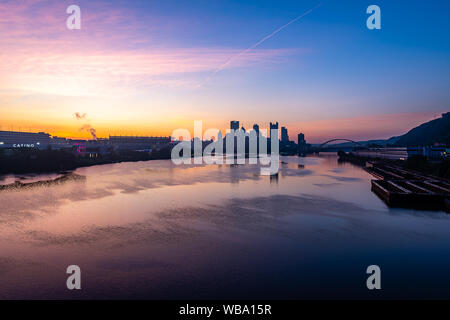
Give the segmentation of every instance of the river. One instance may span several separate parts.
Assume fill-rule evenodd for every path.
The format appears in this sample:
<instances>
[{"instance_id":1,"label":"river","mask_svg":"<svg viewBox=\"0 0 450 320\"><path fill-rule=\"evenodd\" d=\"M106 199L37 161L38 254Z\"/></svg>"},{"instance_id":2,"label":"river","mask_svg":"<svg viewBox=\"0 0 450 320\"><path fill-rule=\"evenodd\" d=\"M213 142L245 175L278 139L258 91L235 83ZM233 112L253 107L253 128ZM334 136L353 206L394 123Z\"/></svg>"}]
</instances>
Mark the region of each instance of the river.
<instances>
[{"instance_id":1,"label":"river","mask_svg":"<svg viewBox=\"0 0 450 320\"><path fill-rule=\"evenodd\" d=\"M370 189L371 176L360 168L348 163L339 164L335 155L326 155L319 157L282 157L278 178L259 175L259 167L255 165L224 165L176 166L169 160L111 164L76 169L75 173L86 176L86 181L72 181L59 185L0 192L0 298L31 299L53 298L60 299L116 298L173 299L217 299L402 298L450 298L450 216L445 213L388 208ZM66 285L66 267L77 264L81 269L82 290L67 290ZM366 268L370 265L380 265L382 290L369 291L366 286ZM42 176L24 176L23 180L40 180ZM13 181L19 177L3 177L3 183Z\"/></svg>"}]
</instances>

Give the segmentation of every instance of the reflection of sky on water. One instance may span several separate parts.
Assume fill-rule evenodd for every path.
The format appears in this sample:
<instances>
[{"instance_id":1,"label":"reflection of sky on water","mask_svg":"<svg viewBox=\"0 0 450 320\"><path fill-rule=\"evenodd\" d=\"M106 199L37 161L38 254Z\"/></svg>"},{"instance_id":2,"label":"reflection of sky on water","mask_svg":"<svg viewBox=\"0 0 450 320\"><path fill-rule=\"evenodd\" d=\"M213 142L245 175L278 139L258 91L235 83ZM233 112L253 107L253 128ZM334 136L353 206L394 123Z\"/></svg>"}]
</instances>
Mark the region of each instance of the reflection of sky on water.
<instances>
[{"instance_id":1,"label":"reflection of sky on water","mask_svg":"<svg viewBox=\"0 0 450 320\"><path fill-rule=\"evenodd\" d=\"M278 179L259 175L259 167L246 165L175 166L169 161L127 163L81 168L75 172L87 176L86 182L72 182L57 186L0 193L0 297L59 298L116 297L159 298L233 298L370 297L365 288L365 268L371 264L381 264L385 284L382 297L450 296L449 279L445 271L449 266L450 217L442 212L423 212L399 209L389 210L370 190L370 175L351 164L338 164L335 157L311 158L283 157ZM83 291L74 293L65 289L65 268L70 264L79 264L83 273ZM410 288L408 277L416 278L418 285Z\"/></svg>"}]
</instances>

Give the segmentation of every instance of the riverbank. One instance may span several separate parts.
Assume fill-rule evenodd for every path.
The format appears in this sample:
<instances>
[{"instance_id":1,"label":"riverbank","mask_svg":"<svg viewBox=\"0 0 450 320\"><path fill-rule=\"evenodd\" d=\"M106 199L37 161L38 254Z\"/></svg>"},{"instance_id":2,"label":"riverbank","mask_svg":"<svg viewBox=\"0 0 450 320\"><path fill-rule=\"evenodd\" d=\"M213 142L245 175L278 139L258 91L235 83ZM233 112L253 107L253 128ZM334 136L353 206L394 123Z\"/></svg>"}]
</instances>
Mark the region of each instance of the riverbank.
<instances>
[{"instance_id":1,"label":"riverbank","mask_svg":"<svg viewBox=\"0 0 450 320\"><path fill-rule=\"evenodd\" d=\"M61 150L14 150L9 153L0 153L0 175L17 174L44 173L57 173L74 170L78 168L83 167L124 162L131 162L155 160L163 160L170 159L170 149L166 148L150 153L133 151L121 152L117 152L106 155L99 155L95 157L82 156L69 152Z\"/></svg>"},{"instance_id":2,"label":"riverbank","mask_svg":"<svg viewBox=\"0 0 450 320\"><path fill-rule=\"evenodd\" d=\"M355 155L351 153L347 153L340 151L338 154L338 161L343 162L348 162L360 166L365 167L367 162L373 162L384 163L397 166L403 169L413 171L417 173L434 176L438 178L442 178L450 180L450 160L434 161L429 161L426 157L422 156L414 156L410 157L406 160L395 160L374 158L359 156Z\"/></svg>"}]
</instances>

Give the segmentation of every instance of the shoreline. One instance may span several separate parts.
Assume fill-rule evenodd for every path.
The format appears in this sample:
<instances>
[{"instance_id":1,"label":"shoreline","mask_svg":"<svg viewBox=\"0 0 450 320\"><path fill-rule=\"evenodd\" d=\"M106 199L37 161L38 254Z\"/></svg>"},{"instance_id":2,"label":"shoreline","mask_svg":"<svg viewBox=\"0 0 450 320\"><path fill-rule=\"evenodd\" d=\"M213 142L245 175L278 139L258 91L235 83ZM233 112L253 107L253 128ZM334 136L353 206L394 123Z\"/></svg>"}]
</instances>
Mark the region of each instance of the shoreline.
<instances>
[{"instance_id":1,"label":"shoreline","mask_svg":"<svg viewBox=\"0 0 450 320\"><path fill-rule=\"evenodd\" d=\"M5 177L11 175L29 175L58 174L65 175L63 174L74 173L72 172L79 168L90 167L100 165L114 164L118 163L129 162L139 162L143 161L164 160L170 160L170 158L152 158L150 159L146 159L124 160L117 160L100 161L93 163L81 163L74 167L63 169L57 170L59 169L51 170L40 170L18 171L0 172L0 181Z\"/></svg>"},{"instance_id":2,"label":"shoreline","mask_svg":"<svg viewBox=\"0 0 450 320\"><path fill-rule=\"evenodd\" d=\"M170 149L163 149L152 154L140 152L128 152L114 153L106 155L102 155L92 158L85 156L77 156L76 154L60 150L23 150L17 151L11 154L0 153L0 179L5 176L9 175L32 174L43 174L62 173L75 170L78 168L100 165L127 162L133 162L155 160L165 160L170 159Z\"/></svg>"}]
</instances>

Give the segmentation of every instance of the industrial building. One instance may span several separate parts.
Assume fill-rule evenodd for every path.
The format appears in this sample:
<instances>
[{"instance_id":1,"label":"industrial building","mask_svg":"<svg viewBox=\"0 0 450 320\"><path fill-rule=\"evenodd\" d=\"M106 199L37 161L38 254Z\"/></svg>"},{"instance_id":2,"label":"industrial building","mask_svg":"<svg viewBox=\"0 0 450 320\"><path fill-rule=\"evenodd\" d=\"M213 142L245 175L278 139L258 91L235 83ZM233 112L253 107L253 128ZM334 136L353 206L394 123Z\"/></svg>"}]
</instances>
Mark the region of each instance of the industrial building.
<instances>
[{"instance_id":1,"label":"industrial building","mask_svg":"<svg viewBox=\"0 0 450 320\"><path fill-rule=\"evenodd\" d=\"M48 133L40 132L36 133L26 132L4 131L0 131L0 149L9 149L26 148L45 149L49 148L49 147L53 149L70 148L71 146L66 139L57 137L53 138Z\"/></svg>"},{"instance_id":2,"label":"industrial building","mask_svg":"<svg viewBox=\"0 0 450 320\"><path fill-rule=\"evenodd\" d=\"M142 151L149 151L153 149L159 149L170 144L172 139L169 137L156 137L134 136L109 136L109 144L113 146L115 150Z\"/></svg>"},{"instance_id":3,"label":"industrial building","mask_svg":"<svg viewBox=\"0 0 450 320\"><path fill-rule=\"evenodd\" d=\"M51 137L50 134L42 132L34 133L28 132L0 131L0 149L13 149L28 148L42 150L50 148L54 150L57 149L70 149L79 154L83 154L87 152L91 149L103 154L114 150L121 151L147 151L163 148L171 143L171 137L165 137L117 136L110 136L109 139L85 140L77 140L58 137Z\"/></svg>"}]
</instances>

